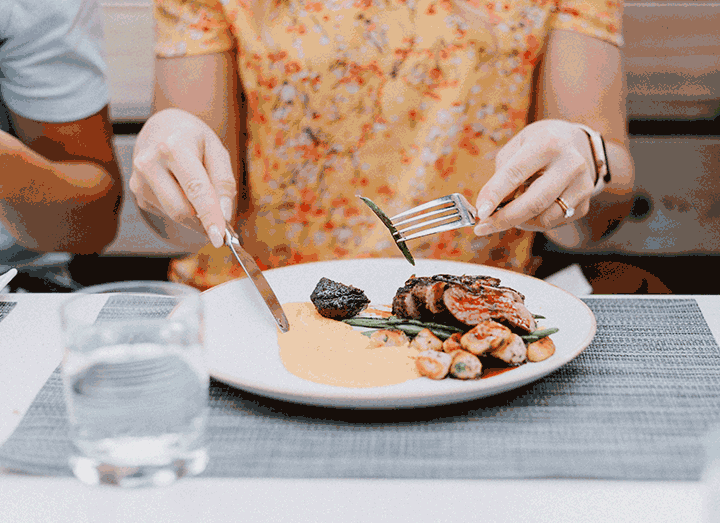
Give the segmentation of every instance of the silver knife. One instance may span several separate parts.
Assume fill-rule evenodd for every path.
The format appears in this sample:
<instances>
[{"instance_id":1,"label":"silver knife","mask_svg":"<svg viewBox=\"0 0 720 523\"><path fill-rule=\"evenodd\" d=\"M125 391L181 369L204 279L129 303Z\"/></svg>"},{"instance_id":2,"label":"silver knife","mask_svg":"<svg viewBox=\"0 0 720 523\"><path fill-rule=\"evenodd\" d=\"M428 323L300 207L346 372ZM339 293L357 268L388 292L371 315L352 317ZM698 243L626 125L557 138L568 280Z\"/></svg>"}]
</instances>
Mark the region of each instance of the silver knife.
<instances>
[{"instance_id":1,"label":"silver knife","mask_svg":"<svg viewBox=\"0 0 720 523\"><path fill-rule=\"evenodd\" d=\"M276 296L259 268L252 257L242 247L236 234L230 227L226 227L225 241L237 260L253 283L268 307L281 331L288 332L290 327L286 316Z\"/></svg>"}]
</instances>

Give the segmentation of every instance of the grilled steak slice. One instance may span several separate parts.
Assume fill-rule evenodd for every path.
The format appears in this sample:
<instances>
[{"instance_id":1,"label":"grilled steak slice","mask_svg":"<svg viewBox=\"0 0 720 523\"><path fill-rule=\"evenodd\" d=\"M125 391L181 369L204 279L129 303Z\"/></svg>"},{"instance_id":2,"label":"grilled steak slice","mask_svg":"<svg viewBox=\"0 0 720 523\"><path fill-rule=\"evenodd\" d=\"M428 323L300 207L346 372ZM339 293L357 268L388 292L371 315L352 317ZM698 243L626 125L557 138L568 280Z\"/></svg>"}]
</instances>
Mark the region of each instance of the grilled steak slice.
<instances>
[{"instance_id":1,"label":"grilled steak slice","mask_svg":"<svg viewBox=\"0 0 720 523\"><path fill-rule=\"evenodd\" d=\"M436 314L440 314L446 311L443 299L443 294L448 285L448 283L435 277L412 277L406 281L404 286L397 291L393 300L392 309L393 315L400 317L418 319L429 318Z\"/></svg>"},{"instance_id":2,"label":"grilled steak slice","mask_svg":"<svg viewBox=\"0 0 720 523\"><path fill-rule=\"evenodd\" d=\"M501 280L497 278L486 276L469 276L465 275L461 276L444 275L442 274L431 277L434 279L451 283L459 284L467 287L474 292L481 292L488 286L497 288L512 293L518 301L524 303L525 296L514 289L507 287L501 287L500 284Z\"/></svg>"},{"instance_id":3,"label":"grilled steak slice","mask_svg":"<svg viewBox=\"0 0 720 523\"><path fill-rule=\"evenodd\" d=\"M433 281L431 282L423 283L415 286L411 292L414 297L430 312L434 314L438 314L446 311L443 300L443 294L448 285L446 282L440 281Z\"/></svg>"},{"instance_id":4,"label":"grilled steak slice","mask_svg":"<svg viewBox=\"0 0 720 523\"><path fill-rule=\"evenodd\" d=\"M392 315L400 317L425 320L434 319L437 314L451 320L455 320L469 326L477 325L481 321L492 319L529 332L536 329L535 320L524 304L525 297L516 290L506 287L501 287L499 279L486 276L457 276L441 274L430 277L412 277L397 291L393 301Z\"/></svg>"},{"instance_id":5,"label":"grilled steak slice","mask_svg":"<svg viewBox=\"0 0 720 523\"><path fill-rule=\"evenodd\" d=\"M499 279L492 277L479 275L475 276L471 276L467 275L459 276L443 274L439 274L431 277L434 281L443 281L447 283L452 283L466 286L472 289L478 288L484 285L488 285L497 287L500 283Z\"/></svg>"},{"instance_id":6,"label":"grilled steak slice","mask_svg":"<svg viewBox=\"0 0 720 523\"><path fill-rule=\"evenodd\" d=\"M495 320L523 330L529 332L536 330L536 323L531 313L525 306L523 300L518 300L517 292L500 287L485 286L479 291L474 291L459 285L453 285L446 290L443 296L444 302L449 312L458 320L464 324L472 326L486 320Z\"/></svg>"},{"instance_id":7,"label":"grilled steak slice","mask_svg":"<svg viewBox=\"0 0 720 523\"><path fill-rule=\"evenodd\" d=\"M404 286L397 290L392 302L392 312L394 316L407 318L420 319L426 310L424 303L423 289L432 283L431 278L425 277L416 278L412 277L406 281ZM418 291L413 292L417 286Z\"/></svg>"}]
</instances>

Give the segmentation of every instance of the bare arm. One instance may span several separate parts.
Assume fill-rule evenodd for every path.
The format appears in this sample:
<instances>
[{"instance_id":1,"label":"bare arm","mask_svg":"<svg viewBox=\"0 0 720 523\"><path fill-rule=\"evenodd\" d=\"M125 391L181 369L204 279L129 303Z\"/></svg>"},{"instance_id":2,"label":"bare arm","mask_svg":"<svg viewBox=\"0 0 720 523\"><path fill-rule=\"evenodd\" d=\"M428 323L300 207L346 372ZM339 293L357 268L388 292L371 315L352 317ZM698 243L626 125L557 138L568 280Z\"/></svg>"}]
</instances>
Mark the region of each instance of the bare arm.
<instances>
[{"instance_id":1,"label":"bare arm","mask_svg":"<svg viewBox=\"0 0 720 523\"><path fill-rule=\"evenodd\" d=\"M224 53L176 58L157 58L155 66L156 81L154 92L153 113L157 113L170 109L181 109L199 118L216 134L229 154L231 169L240 185L240 191L234 186L232 193L241 197L244 193L244 167L240 152L245 150L244 143L244 108L241 104L235 53L229 51ZM184 209L177 203L175 215L167 213L167 205L162 206L143 179L150 178L149 167L158 158L146 145L157 148L157 144L142 143L136 150L132 188L142 208L144 217L150 226L164 238L195 250L207 243L207 237L193 215L196 209ZM234 215L239 203L235 195L230 214ZM204 158L204 169L211 171L209 159ZM178 222L184 222L188 227L179 227ZM170 149L175 144L165 143ZM166 212L159 212L161 208Z\"/></svg>"},{"instance_id":2,"label":"bare arm","mask_svg":"<svg viewBox=\"0 0 720 523\"><path fill-rule=\"evenodd\" d=\"M80 254L98 253L113 240L117 229L117 220L122 190L121 178L112 143L112 129L106 107L99 112L82 120L65 123L52 123L33 121L15 114L11 115L20 140L5 133L0 134L0 218L22 246L42 252L65 251Z\"/></svg>"},{"instance_id":3,"label":"bare arm","mask_svg":"<svg viewBox=\"0 0 720 523\"><path fill-rule=\"evenodd\" d=\"M612 182L603 192L591 199L589 212L582 219L544 233L554 242L567 248L578 248L599 242L603 234L615 223L627 217L631 209L634 184L634 166L628 147L627 121L625 99L626 88L621 50L607 42L569 31L554 31L551 35L541 64L536 89L536 119L560 119L584 124L601 133L605 139Z\"/></svg>"},{"instance_id":4,"label":"bare arm","mask_svg":"<svg viewBox=\"0 0 720 523\"><path fill-rule=\"evenodd\" d=\"M240 132L240 97L238 87L238 77L235 53L229 51L224 53L178 58L156 58L155 69L156 78L153 101L153 113L168 108L180 108L200 118L214 130L230 153L233 170L237 173Z\"/></svg>"}]
</instances>

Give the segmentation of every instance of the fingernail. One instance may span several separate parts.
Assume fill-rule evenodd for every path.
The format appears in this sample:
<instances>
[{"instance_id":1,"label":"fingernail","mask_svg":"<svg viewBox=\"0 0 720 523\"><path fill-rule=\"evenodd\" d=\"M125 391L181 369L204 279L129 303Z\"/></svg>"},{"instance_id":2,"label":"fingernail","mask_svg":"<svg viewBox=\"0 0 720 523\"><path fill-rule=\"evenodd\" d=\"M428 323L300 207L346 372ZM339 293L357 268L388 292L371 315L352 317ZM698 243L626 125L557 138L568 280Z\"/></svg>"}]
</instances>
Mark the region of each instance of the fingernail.
<instances>
[{"instance_id":1,"label":"fingernail","mask_svg":"<svg viewBox=\"0 0 720 523\"><path fill-rule=\"evenodd\" d=\"M490 202L486 201L478 206L477 211L477 217L480 221L484 219L491 215L494 209L494 205Z\"/></svg>"},{"instance_id":2,"label":"fingernail","mask_svg":"<svg viewBox=\"0 0 720 523\"><path fill-rule=\"evenodd\" d=\"M491 225L487 224L478 224L474 229L474 231L475 235L480 236L486 236L491 234L495 232L495 230Z\"/></svg>"},{"instance_id":3,"label":"fingernail","mask_svg":"<svg viewBox=\"0 0 720 523\"><path fill-rule=\"evenodd\" d=\"M228 197L220 197L220 203L222 214L226 221L230 222L232 219L232 200Z\"/></svg>"},{"instance_id":4,"label":"fingernail","mask_svg":"<svg viewBox=\"0 0 720 523\"><path fill-rule=\"evenodd\" d=\"M214 247L218 248L223 246L224 242L223 237L219 230L217 226L213 225L209 227L208 232L209 237Z\"/></svg>"}]
</instances>

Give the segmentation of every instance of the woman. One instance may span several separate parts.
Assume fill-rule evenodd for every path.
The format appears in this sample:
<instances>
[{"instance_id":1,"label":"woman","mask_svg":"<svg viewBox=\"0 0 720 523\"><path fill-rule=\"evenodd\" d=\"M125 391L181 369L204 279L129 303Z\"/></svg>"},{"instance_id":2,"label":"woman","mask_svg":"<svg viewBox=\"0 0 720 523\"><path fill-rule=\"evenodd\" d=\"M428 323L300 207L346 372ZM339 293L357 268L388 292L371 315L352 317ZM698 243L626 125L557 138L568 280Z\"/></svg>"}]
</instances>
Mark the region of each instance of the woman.
<instances>
[{"instance_id":1,"label":"woman","mask_svg":"<svg viewBox=\"0 0 720 523\"><path fill-rule=\"evenodd\" d=\"M531 252L533 235L540 230L566 246L580 246L599 237L607 224L628 213L634 176L627 138L621 50L622 4L604 0L483 2L476 0L374 0L324 1L156 0L157 47L155 111L138 137L130 187L149 221L166 237L191 247L204 238L189 231L205 231L212 242L194 256L173 262L171 278L205 288L239 275L221 244L225 220L238 223L245 245L263 268L317 260L400 255L386 230L355 195L368 196L390 215L445 194L460 192L477 204L480 216L475 230L458 230L410 242L415 256L492 264L532 274L537 263ZM603 137L612 179L605 186L597 162L603 159L598 133ZM515 200L493 214L495 207L513 196Z\"/></svg>"}]
</instances>

